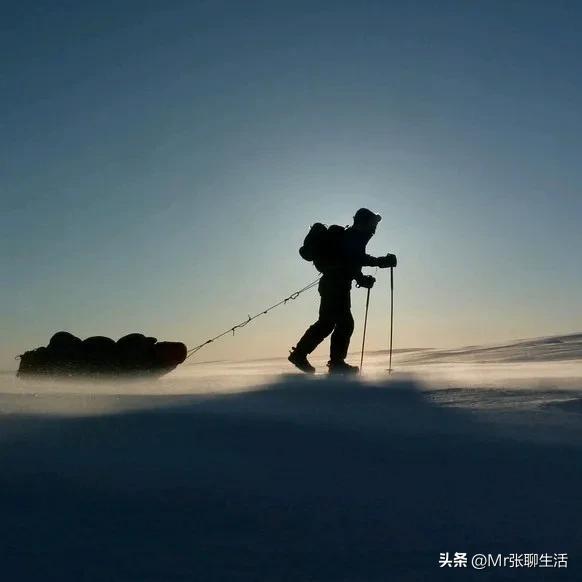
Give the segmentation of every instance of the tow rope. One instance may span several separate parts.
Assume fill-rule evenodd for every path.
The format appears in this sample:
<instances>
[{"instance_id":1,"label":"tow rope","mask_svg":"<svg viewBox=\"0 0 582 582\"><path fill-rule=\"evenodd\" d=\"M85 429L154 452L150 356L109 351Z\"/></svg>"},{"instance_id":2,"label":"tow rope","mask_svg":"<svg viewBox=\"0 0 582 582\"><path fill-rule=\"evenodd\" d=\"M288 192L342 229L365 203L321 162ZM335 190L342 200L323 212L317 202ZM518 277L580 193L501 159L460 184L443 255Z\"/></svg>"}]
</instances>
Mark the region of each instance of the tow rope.
<instances>
[{"instance_id":1,"label":"tow rope","mask_svg":"<svg viewBox=\"0 0 582 582\"><path fill-rule=\"evenodd\" d=\"M186 358L187 359L205 346L217 340L230 333L234 335L237 330L246 326L252 321L278 307L296 299L302 293L309 290L317 285L321 277L318 278L299 290L294 292L284 299L252 316L248 315L246 320L233 326L227 330L219 334L188 350Z\"/></svg>"}]
</instances>

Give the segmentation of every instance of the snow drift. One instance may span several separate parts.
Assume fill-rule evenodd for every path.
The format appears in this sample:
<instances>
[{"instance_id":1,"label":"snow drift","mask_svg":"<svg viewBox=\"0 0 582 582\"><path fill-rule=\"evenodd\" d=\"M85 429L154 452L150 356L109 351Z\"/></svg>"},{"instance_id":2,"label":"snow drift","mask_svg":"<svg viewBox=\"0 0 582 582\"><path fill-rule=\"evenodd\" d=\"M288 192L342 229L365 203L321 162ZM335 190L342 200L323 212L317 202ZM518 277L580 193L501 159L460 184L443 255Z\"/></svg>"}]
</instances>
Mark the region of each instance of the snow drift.
<instances>
[{"instance_id":1,"label":"snow drift","mask_svg":"<svg viewBox=\"0 0 582 582\"><path fill-rule=\"evenodd\" d=\"M582 541L580 492L582 488L582 372L575 361L399 365L414 374L386 378L384 353L367 357L366 378L347 381L275 375L283 361L212 363L186 367L163 381L125 384L19 383L4 375L0 397L0 509L2 513L2 573L7 580L164 581L182 580L361 582L473 579L532 579L579 580ZM438 568L440 553L569 553L569 568L557 571L493 569L486 572ZM532 384L542 365L545 385ZM568 373L552 375L565 365ZM512 387L504 381L513 371Z\"/></svg>"}]
</instances>

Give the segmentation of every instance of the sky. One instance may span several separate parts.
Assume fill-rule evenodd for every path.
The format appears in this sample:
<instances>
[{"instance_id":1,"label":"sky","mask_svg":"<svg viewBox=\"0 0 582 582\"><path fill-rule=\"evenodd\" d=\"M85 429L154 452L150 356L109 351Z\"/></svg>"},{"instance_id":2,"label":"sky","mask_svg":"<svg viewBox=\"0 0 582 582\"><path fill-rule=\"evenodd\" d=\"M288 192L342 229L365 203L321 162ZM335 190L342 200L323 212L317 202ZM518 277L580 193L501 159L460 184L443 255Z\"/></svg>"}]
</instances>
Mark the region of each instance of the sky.
<instances>
[{"instance_id":1,"label":"sky","mask_svg":"<svg viewBox=\"0 0 582 582\"><path fill-rule=\"evenodd\" d=\"M399 265L395 272L395 347L451 347L581 330L582 164L582 77L579 72L581 5L573 1L407 2L367 1L106 1L96 2L4 2L0 26L0 322L0 366L16 366L14 355L47 342L53 332L64 329L81 336L106 335L116 338L133 331L196 345L316 279L314 267L299 257L298 249L312 222L349 224L357 207L368 207L384 216L367 250L371 254L397 253ZM199 359L272 357L285 354L317 315L317 292L313 290L199 354ZM389 277L383 269L372 292L368 337L369 349L387 348ZM360 342L365 291L352 291L356 328L352 348Z\"/></svg>"}]
</instances>

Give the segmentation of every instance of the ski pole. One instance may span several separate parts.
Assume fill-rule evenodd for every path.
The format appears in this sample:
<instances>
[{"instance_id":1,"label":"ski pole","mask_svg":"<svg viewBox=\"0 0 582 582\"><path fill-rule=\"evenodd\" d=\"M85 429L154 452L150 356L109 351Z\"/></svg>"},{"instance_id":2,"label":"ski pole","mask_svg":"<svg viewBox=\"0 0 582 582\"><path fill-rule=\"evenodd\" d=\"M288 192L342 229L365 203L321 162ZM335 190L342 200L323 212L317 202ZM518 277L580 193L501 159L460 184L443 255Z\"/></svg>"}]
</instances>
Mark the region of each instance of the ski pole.
<instances>
[{"instance_id":1,"label":"ski pole","mask_svg":"<svg viewBox=\"0 0 582 582\"><path fill-rule=\"evenodd\" d=\"M362 343L361 355L360 366L360 374L362 373L363 363L365 344L367 324L368 313L370 294L371 289L369 287L367 290L364 325Z\"/></svg>"},{"instance_id":2,"label":"ski pole","mask_svg":"<svg viewBox=\"0 0 582 582\"><path fill-rule=\"evenodd\" d=\"M392 363L393 341L393 331L394 309L394 287L393 266L390 269L390 325L389 348L389 367L388 371L390 375L392 371Z\"/></svg>"}]
</instances>

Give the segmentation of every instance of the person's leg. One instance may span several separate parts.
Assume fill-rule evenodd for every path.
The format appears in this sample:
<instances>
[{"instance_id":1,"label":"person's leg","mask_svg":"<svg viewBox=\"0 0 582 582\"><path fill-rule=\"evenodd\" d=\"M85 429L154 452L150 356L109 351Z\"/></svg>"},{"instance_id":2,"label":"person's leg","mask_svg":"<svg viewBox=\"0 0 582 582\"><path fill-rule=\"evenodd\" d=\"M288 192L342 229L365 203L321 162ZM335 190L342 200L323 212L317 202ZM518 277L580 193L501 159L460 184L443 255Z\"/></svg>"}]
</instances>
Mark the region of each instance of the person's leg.
<instances>
[{"instance_id":1,"label":"person's leg","mask_svg":"<svg viewBox=\"0 0 582 582\"><path fill-rule=\"evenodd\" d=\"M288 358L290 362L302 371L308 373L315 373L315 368L308 362L307 355L310 353L331 333L335 325L333 306L333 302L326 288L320 285L320 293L321 297L319 313L319 319L310 327L292 350Z\"/></svg>"},{"instance_id":2,"label":"person's leg","mask_svg":"<svg viewBox=\"0 0 582 582\"><path fill-rule=\"evenodd\" d=\"M336 298L335 315L336 324L331 336L330 353L330 362L333 363L343 362L346 358L351 338L354 328L354 320L351 311L350 288L337 294Z\"/></svg>"},{"instance_id":3,"label":"person's leg","mask_svg":"<svg viewBox=\"0 0 582 582\"><path fill-rule=\"evenodd\" d=\"M334 330L335 322L334 298L327 288L320 285L320 294L321 296L318 320L310 326L296 345L294 352L305 356L309 354Z\"/></svg>"},{"instance_id":4,"label":"person's leg","mask_svg":"<svg viewBox=\"0 0 582 582\"><path fill-rule=\"evenodd\" d=\"M333 362L341 362L345 360L349 347L350 341L354 328L354 323L353 316L349 310L338 322L331 337L330 354L330 360Z\"/></svg>"}]
</instances>

